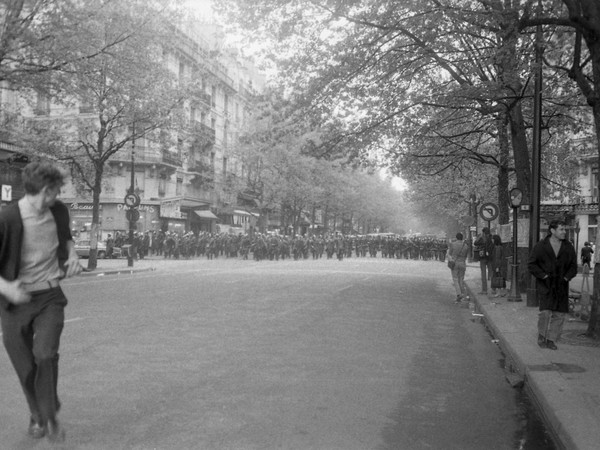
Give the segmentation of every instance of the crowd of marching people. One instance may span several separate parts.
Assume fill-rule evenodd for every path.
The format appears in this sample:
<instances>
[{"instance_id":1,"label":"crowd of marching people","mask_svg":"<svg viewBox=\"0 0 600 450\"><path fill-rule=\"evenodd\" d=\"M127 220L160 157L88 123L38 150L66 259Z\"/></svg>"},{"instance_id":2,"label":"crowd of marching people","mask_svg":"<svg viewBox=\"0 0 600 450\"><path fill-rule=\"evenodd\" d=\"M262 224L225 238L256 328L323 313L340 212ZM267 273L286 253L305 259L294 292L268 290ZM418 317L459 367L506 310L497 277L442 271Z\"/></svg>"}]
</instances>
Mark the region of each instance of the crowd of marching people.
<instances>
[{"instance_id":1,"label":"crowd of marching people","mask_svg":"<svg viewBox=\"0 0 600 450\"><path fill-rule=\"evenodd\" d=\"M133 255L137 260L149 256L161 256L165 258L184 259L204 257L210 259L223 257L259 260L336 258L340 260L351 257L381 257L385 258L435 260L444 261L448 247L447 240L431 237L402 237L393 235L381 236L367 236L345 235L340 233L321 235L301 236L287 236L276 234L241 234L200 232L199 234L156 231L135 232L132 250ZM120 248L129 243L127 234L117 232L110 244Z\"/></svg>"}]
</instances>

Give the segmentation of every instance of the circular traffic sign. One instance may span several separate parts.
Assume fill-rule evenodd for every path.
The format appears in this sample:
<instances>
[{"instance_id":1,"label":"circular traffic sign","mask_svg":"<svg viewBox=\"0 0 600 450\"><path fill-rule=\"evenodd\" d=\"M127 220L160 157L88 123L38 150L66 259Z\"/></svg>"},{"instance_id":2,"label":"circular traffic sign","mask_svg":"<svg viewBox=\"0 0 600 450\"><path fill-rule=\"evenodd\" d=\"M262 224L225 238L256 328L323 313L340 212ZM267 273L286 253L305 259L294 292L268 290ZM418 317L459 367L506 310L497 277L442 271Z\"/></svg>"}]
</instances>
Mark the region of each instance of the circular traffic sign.
<instances>
[{"instance_id":1,"label":"circular traffic sign","mask_svg":"<svg viewBox=\"0 0 600 450\"><path fill-rule=\"evenodd\" d=\"M133 208L139 206L140 202L140 198L137 194L133 193L130 193L125 196L124 201L125 205L131 208Z\"/></svg>"},{"instance_id":2,"label":"circular traffic sign","mask_svg":"<svg viewBox=\"0 0 600 450\"><path fill-rule=\"evenodd\" d=\"M139 220L140 216L139 210L135 209L130 209L126 211L126 217L128 221L132 222L136 222Z\"/></svg>"},{"instance_id":3,"label":"circular traffic sign","mask_svg":"<svg viewBox=\"0 0 600 450\"><path fill-rule=\"evenodd\" d=\"M484 203L481 207L480 212L480 216L486 221L492 221L498 217L499 213L499 209L497 205L493 203Z\"/></svg>"}]
</instances>

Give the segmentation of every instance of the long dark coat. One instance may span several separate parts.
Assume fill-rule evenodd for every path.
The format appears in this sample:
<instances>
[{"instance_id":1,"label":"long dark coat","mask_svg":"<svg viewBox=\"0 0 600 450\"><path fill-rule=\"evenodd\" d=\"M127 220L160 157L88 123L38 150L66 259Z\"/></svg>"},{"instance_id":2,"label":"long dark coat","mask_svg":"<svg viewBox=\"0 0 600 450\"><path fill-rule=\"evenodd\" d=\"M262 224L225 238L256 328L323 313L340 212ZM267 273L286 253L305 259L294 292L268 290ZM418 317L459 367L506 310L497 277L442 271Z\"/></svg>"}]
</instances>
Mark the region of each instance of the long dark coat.
<instances>
[{"instance_id":1,"label":"long dark coat","mask_svg":"<svg viewBox=\"0 0 600 450\"><path fill-rule=\"evenodd\" d=\"M528 262L528 268L530 273L536 277L536 295L539 305L539 310L549 310L568 313L568 306L569 281L577 275L577 256L572 244L566 240L562 241L558 256L556 256L550 242L550 235L536 244L531 253ZM548 278L543 279L547 274Z\"/></svg>"}]
</instances>

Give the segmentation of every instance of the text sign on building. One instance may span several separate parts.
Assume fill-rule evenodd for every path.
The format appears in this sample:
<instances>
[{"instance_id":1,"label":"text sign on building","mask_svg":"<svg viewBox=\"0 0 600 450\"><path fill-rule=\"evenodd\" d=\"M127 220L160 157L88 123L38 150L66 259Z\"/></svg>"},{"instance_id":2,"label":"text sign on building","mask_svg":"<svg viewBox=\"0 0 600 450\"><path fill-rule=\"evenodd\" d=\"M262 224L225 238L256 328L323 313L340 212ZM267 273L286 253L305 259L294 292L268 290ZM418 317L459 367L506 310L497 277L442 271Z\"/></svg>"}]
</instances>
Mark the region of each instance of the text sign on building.
<instances>
[{"instance_id":1,"label":"text sign on building","mask_svg":"<svg viewBox=\"0 0 600 450\"><path fill-rule=\"evenodd\" d=\"M1 200L4 201L12 201L12 186L10 185L2 185Z\"/></svg>"},{"instance_id":2,"label":"text sign on building","mask_svg":"<svg viewBox=\"0 0 600 450\"><path fill-rule=\"evenodd\" d=\"M182 214L180 209L181 207L181 200L177 200L163 201L160 204L160 216L166 218L178 218L178 219L182 218Z\"/></svg>"}]
</instances>

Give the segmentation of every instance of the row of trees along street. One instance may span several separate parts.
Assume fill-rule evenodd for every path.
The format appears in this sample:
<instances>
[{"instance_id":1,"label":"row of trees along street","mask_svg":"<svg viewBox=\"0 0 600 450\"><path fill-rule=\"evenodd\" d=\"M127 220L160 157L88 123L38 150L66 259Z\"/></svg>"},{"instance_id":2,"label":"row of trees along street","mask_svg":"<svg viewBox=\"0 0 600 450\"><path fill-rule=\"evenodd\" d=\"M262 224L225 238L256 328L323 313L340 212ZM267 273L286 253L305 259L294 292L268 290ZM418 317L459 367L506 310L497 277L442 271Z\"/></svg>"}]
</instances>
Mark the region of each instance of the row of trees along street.
<instances>
[{"instance_id":1,"label":"row of trees along street","mask_svg":"<svg viewBox=\"0 0 600 450\"><path fill-rule=\"evenodd\" d=\"M178 137L185 133L185 102L202 89L199 77L179 78L168 68L169 56L178 45L179 31L175 25L189 19L189 13L179 2L135 0L118 1L64 0L1 0L0 82L28 98L38 116L26 121L15 111L2 110L2 137L19 144L23 151L31 156L46 155L69 164L75 182L81 193L92 196L91 252L87 267L95 268L101 192L104 186L107 161L121 150L129 149L142 137L158 143L166 151L177 151ZM316 159L300 153L306 139L296 133L302 127L289 125L289 120L272 120L286 104L281 100L277 106L263 100L255 123L259 132L247 137L238 149L238 157L249 169L246 178L230 177L226 188L239 192L249 191L259 199L263 221L270 209L281 208L285 223L297 230L304 211L322 207L334 224L347 220L362 223L363 232L402 223L399 194L377 175L337 162ZM65 107L79 107L79 113L53 120L46 114L51 101ZM262 142L259 146L246 145L252 142Z\"/></svg>"},{"instance_id":2,"label":"row of trees along street","mask_svg":"<svg viewBox=\"0 0 600 450\"><path fill-rule=\"evenodd\" d=\"M278 72L281 89L294 105L289 112L310 130L318 130L318 139L308 139L302 149L304 154L332 160L342 157L363 164L385 164L410 185L409 194L424 216L437 223L464 216L472 193L500 205L500 224L509 222L509 187L517 187L524 192L525 203L531 202L532 176L531 152L536 41L536 26L542 25L543 71L542 160L541 197L575 198L578 190L574 173L578 156L600 152L600 9L596 0L405 0L401 2L390 0L259 0L252 2L222 0L216 7L232 26L240 27L250 35L261 35L268 44L256 52ZM600 268L596 266L593 313L588 335L595 332L600 291ZM576 139L586 145L573 145Z\"/></svg>"}]
</instances>

